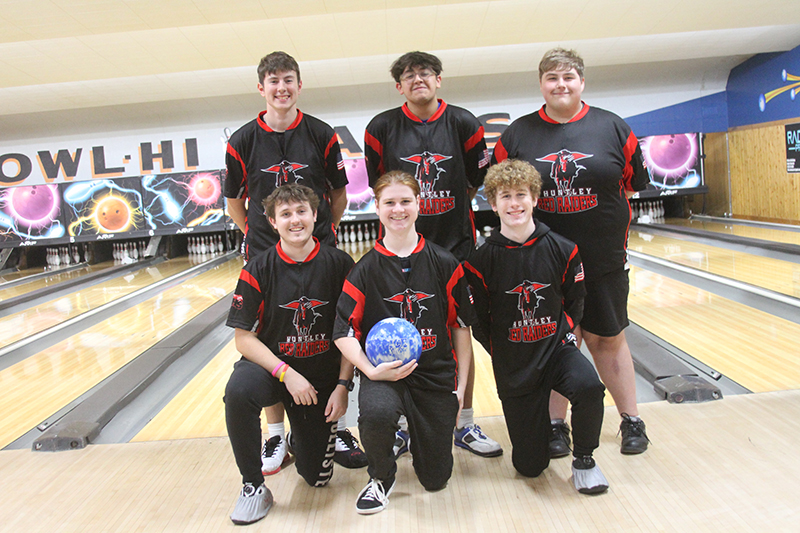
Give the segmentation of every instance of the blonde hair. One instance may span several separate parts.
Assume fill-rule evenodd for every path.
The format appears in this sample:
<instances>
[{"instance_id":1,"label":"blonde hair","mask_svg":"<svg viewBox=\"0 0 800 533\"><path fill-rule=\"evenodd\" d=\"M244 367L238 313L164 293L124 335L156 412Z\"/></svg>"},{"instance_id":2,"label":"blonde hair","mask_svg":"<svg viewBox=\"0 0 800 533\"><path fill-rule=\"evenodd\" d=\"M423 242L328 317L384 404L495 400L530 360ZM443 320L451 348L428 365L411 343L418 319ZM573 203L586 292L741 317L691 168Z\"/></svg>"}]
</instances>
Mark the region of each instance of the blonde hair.
<instances>
[{"instance_id":1,"label":"blonde hair","mask_svg":"<svg viewBox=\"0 0 800 533\"><path fill-rule=\"evenodd\" d=\"M491 206L496 205L496 195L500 189L511 189L528 188L534 200L538 199L542 185L541 175L532 164L522 160L508 159L500 163L490 167L484 181L484 195Z\"/></svg>"},{"instance_id":2,"label":"blonde hair","mask_svg":"<svg viewBox=\"0 0 800 533\"><path fill-rule=\"evenodd\" d=\"M373 192L377 203L379 201L383 190L390 185L396 184L405 185L412 189L414 196L418 197L420 194L420 186L416 179L406 172L395 170L396 171L391 171L383 175L378 179L373 187Z\"/></svg>"}]
</instances>

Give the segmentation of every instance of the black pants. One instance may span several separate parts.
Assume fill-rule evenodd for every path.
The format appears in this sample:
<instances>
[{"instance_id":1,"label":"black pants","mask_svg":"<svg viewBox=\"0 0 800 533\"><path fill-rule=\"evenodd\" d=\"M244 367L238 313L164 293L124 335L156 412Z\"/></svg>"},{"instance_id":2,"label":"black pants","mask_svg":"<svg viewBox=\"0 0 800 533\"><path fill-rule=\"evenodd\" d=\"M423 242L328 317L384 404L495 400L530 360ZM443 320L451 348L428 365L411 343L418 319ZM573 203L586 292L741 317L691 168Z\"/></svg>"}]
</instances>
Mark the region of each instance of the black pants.
<instances>
[{"instance_id":1,"label":"black pants","mask_svg":"<svg viewBox=\"0 0 800 533\"><path fill-rule=\"evenodd\" d=\"M575 455L590 455L598 447L604 411L603 400L605 388L600 381L594 368L578 348L571 344L559 346L545 366L540 384L527 395L502 398L502 405L512 446L512 462L516 470L524 476L537 477L549 464L549 440L551 433L549 406L550 390L555 390L567 398L572 404L573 451Z\"/></svg>"},{"instance_id":2,"label":"black pants","mask_svg":"<svg viewBox=\"0 0 800 533\"><path fill-rule=\"evenodd\" d=\"M369 462L368 471L370 477L385 480L395 475L397 467L393 449L395 433L399 427L397 422L400 415L405 415L408 422L414 468L419 480L425 489L433 491L444 487L452 474L453 460L452 453L453 431L458 410L458 400L454 392L422 390L410 387L403 382L372 381L361 375L359 395L359 433Z\"/></svg>"},{"instance_id":3,"label":"black pants","mask_svg":"<svg viewBox=\"0 0 800 533\"><path fill-rule=\"evenodd\" d=\"M291 425L292 443L295 454L297 471L310 486L325 486L332 477L337 421L326 423L324 412L330 395L336 385L335 376L333 382L324 387L315 384L318 394L318 404L309 406L295 405L284 384L259 365L243 358L234 364L234 370L227 384L224 397L227 429L234 455L244 483L249 482L258 487L265 479L261 471L261 438L260 413L263 408L279 402L283 403Z\"/></svg>"}]
</instances>

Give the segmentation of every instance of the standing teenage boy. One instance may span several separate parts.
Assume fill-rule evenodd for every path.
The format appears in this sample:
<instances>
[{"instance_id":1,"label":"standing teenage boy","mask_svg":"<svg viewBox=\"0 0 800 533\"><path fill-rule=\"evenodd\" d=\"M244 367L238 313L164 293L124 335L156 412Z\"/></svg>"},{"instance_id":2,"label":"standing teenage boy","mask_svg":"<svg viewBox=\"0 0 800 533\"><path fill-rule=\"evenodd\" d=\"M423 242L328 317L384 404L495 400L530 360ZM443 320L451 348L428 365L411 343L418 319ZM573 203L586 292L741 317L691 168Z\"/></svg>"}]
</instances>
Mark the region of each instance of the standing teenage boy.
<instances>
[{"instance_id":1,"label":"standing teenage boy","mask_svg":"<svg viewBox=\"0 0 800 533\"><path fill-rule=\"evenodd\" d=\"M401 170L413 175L420 185L420 206L416 228L427 240L447 249L460 261L466 260L475 248L475 229L471 201L483 181L489 161L482 124L468 111L437 98L437 91L441 86L442 63L435 55L416 51L404 54L393 63L390 70L398 91L407 100L402 106L380 113L367 125L365 136L365 154L371 187L382 174L394 170ZM474 360L461 414L455 430L455 444L481 456L491 457L503 454L500 445L482 432L480 427L474 424L472 407L474 380ZM401 430L398 434L398 449L407 450L407 434Z\"/></svg>"},{"instance_id":2,"label":"standing teenage boy","mask_svg":"<svg viewBox=\"0 0 800 533\"><path fill-rule=\"evenodd\" d=\"M231 518L236 525L252 523L265 517L272 504L272 495L265 485L260 454L261 444L260 412L262 408L282 401L290 420L292 430L288 438L295 454L297 471L310 486L325 486L332 476L337 422L347 409L348 391L352 386L353 367L341 354L332 341L336 305L346 276L353 266L353 259L338 249L321 244L312 234L317 214L318 198L311 188L289 183L275 190L263 203L268 220L280 237L279 242L247 263L241 273L234 295L227 325L235 328L235 344L243 357L235 365L225 391L226 424L233 451L244 485Z\"/></svg>"},{"instance_id":3,"label":"standing teenage boy","mask_svg":"<svg viewBox=\"0 0 800 533\"><path fill-rule=\"evenodd\" d=\"M419 210L419 186L413 176L395 170L383 176L374 185L377 212L386 234L357 264L348 276L337 306L334 340L344 356L359 369L361 376L359 394L359 431L369 463L368 470L370 480L357 498L356 509L359 514L372 514L383 510L395 485L396 457L393 448L400 414L406 416L411 437L410 449L417 478L428 491L443 489L453 472L452 432L463 397L472 352L469 326L475 318L461 264L451 254L416 232L415 225ZM386 317L401 317L412 323L421 333L423 350L419 360L402 365L399 361L374 366L364 354L364 341L372 326Z\"/></svg>"},{"instance_id":4,"label":"standing teenage boy","mask_svg":"<svg viewBox=\"0 0 800 533\"><path fill-rule=\"evenodd\" d=\"M624 331L628 323L627 310L628 282L627 243L631 212L628 198L633 192L645 189L649 179L638 141L624 121L613 113L587 105L580 99L585 86L583 60L575 52L558 48L546 52L539 65L540 87L545 103L540 110L515 120L503 134L495 148L493 157L498 163L510 157L528 161L545 177L536 218L578 245L585 269L586 298L584 316L575 334L587 344L603 382L611 394L621 416L622 454L644 453L649 442L644 423L638 416L634 367ZM551 403L552 438L551 457L569 455L569 428L565 422L568 400L554 394Z\"/></svg>"},{"instance_id":5,"label":"standing teenage boy","mask_svg":"<svg viewBox=\"0 0 800 533\"><path fill-rule=\"evenodd\" d=\"M312 116L304 114L296 107L302 84L299 67L294 58L283 52L274 52L262 58L258 67L258 89L266 102L266 109L254 120L244 125L232 135L227 145L225 191L229 214L245 236L242 250L245 261L252 259L278 241L278 236L263 216L262 201L278 187L290 183L298 183L310 187L319 197L319 210L314 233L321 243L336 246L335 232L347 204L345 188L347 180L336 134L330 126ZM288 459L282 408L278 405L266 409L270 437L265 443L263 453L263 470L265 474L276 474ZM364 467L367 459L342 421L337 442L337 462L349 467Z\"/></svg>"},{"instance_id":6,"label":"standing teenage boy","mask_svg":"<svg viewBox=\"0 0 800 533\"><path fill-rule=\"evenodd\" d=\"M591 364L577 348L572 330L582 317L584 292L583 280L584 272L577 246L549 229L544 223L534 221L533 216L541 186L540 174L526 161L507 160L489 169L484 186L486 198L500 219L500 227L494 229L484 244L464 265L474 298L478 322L474 329L475 335L492 355L492 364L512 447L512 461L517 471L525 476L536 477L548 466L551 428L548 407L551 390L557 390L569 399L573 406L574 445L572 469L574 486L581 493L594 494L606 491L609 485L591 455L598 446L602 423L604 388Z\"/></svg>"}]
</instances>

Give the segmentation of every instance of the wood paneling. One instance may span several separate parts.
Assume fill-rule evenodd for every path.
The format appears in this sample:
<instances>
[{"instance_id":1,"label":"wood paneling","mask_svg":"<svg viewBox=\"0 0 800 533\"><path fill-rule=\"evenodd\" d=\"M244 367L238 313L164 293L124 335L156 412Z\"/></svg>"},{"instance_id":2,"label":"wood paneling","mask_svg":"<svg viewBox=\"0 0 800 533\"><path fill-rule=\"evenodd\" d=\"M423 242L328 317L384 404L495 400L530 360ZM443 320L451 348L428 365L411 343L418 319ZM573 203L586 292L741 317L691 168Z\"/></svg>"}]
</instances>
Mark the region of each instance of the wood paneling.
<instances>
[{"instance_id":1,"label":"wood paneling","mask_svg":"<svg viewBox=\"0 0 800 533\"><path fill-rule=\"evenodd\" d=\"M786 171L785 123L800 122L800 117L780 123L772 123L756 127L729 131L731 190L734 216L755 220L800 223L800 174L791 174Z\"/></svg>"}]
</instances>

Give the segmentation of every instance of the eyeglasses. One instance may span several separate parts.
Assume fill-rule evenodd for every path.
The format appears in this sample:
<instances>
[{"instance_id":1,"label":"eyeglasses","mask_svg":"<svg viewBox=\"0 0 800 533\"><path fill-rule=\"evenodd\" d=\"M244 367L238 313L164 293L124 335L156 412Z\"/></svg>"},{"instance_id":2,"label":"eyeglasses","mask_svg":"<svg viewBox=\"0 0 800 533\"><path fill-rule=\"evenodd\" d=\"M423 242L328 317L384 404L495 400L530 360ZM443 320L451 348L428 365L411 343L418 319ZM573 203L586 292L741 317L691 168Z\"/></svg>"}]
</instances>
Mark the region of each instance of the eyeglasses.
<instances>
[{"instance_id":1,"label":"eyeglasses","mask_svg":"<svg viewBox=\"0 0 800 533\"><path fill-rule=\"evenodd\" d=\"M435 74L428 70L423 70L418 72L412 71L404 73L400 78L401 82L410 82L414 80L417 76L424 81L434 76Z\"/></svg>"}]
</instances>

